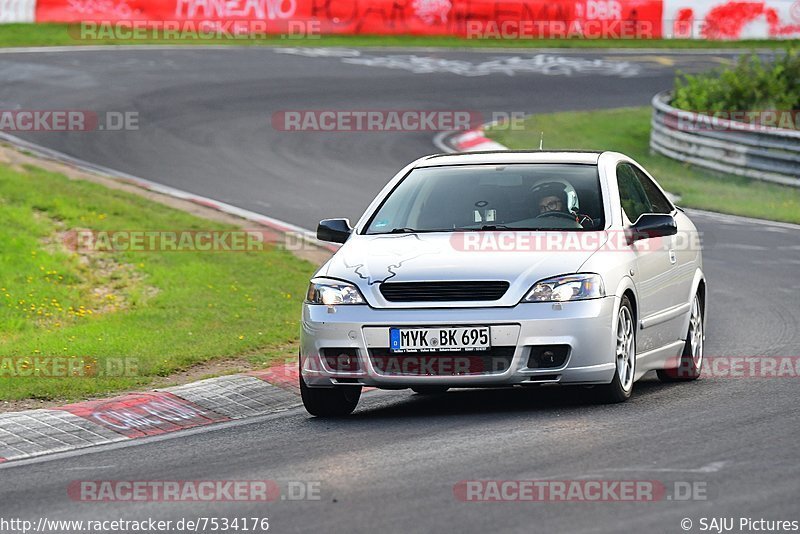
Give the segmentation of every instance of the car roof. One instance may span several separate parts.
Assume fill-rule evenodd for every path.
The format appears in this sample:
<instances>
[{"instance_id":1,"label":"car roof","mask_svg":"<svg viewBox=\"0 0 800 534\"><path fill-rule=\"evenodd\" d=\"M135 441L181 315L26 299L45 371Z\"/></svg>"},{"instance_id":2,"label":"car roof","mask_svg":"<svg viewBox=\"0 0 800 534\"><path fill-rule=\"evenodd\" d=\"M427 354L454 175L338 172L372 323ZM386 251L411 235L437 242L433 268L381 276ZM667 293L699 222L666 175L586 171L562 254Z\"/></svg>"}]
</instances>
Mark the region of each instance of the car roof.
<instances>
[{"instance_id":1,"label":"car roof","mask_svg":"<svg viewBox=\"0 0 800 534\"><path fill-rule=\"evenodd\" d=\"M454 154L441 154L429 156L417 162L416 167L427 167L476 164L548 163L564 163L597 165L602 152L596 151L561 150L557 151L505 151L496 151L474 152Z\"/></svg>"}]
</instances>

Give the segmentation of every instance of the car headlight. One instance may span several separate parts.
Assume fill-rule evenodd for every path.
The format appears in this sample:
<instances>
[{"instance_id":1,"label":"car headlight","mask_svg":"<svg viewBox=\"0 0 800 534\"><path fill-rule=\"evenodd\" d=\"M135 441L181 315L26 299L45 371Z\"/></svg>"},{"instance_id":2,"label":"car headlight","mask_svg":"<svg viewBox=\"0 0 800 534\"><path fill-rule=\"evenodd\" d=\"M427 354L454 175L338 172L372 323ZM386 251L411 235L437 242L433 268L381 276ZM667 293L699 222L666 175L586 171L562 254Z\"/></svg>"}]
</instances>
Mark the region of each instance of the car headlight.
<instances>
[{"instance_id":1,"label":"car headlight","mask_svg":"<svg viewBox=\"0 0 800 534\"><path fill-rule=\"evenodd\" d=\"M582 300L601 298L605 296L605 290L602 278L596 274L575 274L555 277L537 282L521 302L558 302Z\"/></svg>"},{"instance_id":2,"label":"car headlight","mask_svg":"<svg viewBox=\"0 0 800 534\"><path fill-rule=\"evenodd\" d=\"M329 279L317 278L311 280L306 297L306 302L311 304L334 305L343 305L366 304L358 289L355 285L345 282Z\"/></svg>"}]
</instances>

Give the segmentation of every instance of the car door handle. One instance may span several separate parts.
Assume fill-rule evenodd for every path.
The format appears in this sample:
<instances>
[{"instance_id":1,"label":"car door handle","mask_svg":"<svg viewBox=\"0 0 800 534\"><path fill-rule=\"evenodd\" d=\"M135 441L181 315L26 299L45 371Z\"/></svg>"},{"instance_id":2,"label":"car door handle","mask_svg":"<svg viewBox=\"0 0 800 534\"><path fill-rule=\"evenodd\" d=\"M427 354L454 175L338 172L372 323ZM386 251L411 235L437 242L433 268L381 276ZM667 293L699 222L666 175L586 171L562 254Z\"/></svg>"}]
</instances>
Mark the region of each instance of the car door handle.
<instances>
[{"instance_id":1,"label":"car door handle","mask_svg":"<svg viewBox=\"0 0 800 534\"><path fill-rule=\"evenodd\" d=\"M669 258L672 265L676 264L677 262L677 257L674 249L670 249L669 252Z\"/></svg>"}]
</instances>

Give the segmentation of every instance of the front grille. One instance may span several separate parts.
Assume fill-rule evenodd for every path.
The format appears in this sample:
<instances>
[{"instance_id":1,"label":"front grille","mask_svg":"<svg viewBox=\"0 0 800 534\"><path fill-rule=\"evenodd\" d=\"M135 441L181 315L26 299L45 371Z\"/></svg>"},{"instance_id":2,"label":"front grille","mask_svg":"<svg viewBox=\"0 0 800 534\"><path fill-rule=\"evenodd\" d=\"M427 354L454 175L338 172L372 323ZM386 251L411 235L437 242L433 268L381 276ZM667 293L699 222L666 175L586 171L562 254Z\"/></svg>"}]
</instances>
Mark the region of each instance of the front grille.
<instances>
[{"instance_id":1,"label":"front grille","mask_svg":"<svg viewBox=\"0 0 800 534\"><path fill-rule=\"evenodd\" d=\"M381 284L380 291L386 300L394 302L441 302L464 301L496 301L503 297L510 285L507 281L467 281L465 282L397 282Z\"/></svg>"},{"instance_id":2,"label":"front grille","mask_svg":"<svg viewBox=\"0 0 800 534\"><path fill-rule=\"evenodd\" d=\"M377 348L369 351L371 361L373 366L379 374L394 376L461 376L501 374L509 369L515 350L514 346L495 347L486 351L452 352L441 351L412 353L393 353L387 348Z\"/></svg>"}]
</instances>

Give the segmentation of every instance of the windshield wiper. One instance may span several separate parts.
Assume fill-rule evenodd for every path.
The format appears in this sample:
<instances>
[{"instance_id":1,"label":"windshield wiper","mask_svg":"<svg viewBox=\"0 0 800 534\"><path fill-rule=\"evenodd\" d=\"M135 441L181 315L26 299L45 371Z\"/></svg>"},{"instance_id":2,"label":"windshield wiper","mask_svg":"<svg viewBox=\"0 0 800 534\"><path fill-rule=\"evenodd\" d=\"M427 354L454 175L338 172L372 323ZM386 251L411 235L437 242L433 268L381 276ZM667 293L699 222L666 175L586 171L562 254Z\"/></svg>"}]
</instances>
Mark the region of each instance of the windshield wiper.
<instances>
[{"instance_id":1,"label":"windshield wiper","mask_svg":"<svg viewBox=\"0 0 800 534\"><path fill-rule=\"evenodd\" d=\"M506 225L499 224L501 225L484 225L479 228L462 228L455 230L458 231L470 232L493 231L543 231L548 229L538 228L513 227Z\"/></svg>"},{"instance_id":2,"label":"windshield wiper","mask_svg":"<svg viewBox=\"0 0 800 534\"><path fill-rule=\"evenodd\" d=\"M434 233L450 233L458 230L450 229L423 229L425 230L409 228L405 228L396 228L388 232L374 235L397 234L413 233L417 234Z\"/></svg>"},{"instance_id":3,"label":"windshield wiper","mask_svg":"<svg viewBox=\"0 0 800 534\"><path fill-rule=\"evenodd\" d=\"M468 232L499 231L543 231L548 229L536 228L518 228L500 224L501 225L484 225L479 228L461 228L439 229L427 229L423 230L407 227L395 228L387 232L383 232L379 234L371 234L374 235L401 234L422 233L437 233Z\"/></svg>"},{"instance_id":4,"label":"windshield wiper","mask_svg":"<svg viewBox=\"0 0 800 534\"><path fill-rule=\"evenodd\" d=\"M449 231L456 232L478 232L485 231L508 230L513 230L509 227L504 225L485 225L479 228L455 228Z\"/></svg>"},{"instance_id":5,"label":"windshield wiper","mask_svg":"<svg viewBox=\"0 0 800 534\"><path fill-rule=\"evenodd\" d=\"M498 230L510 230L514 232L522 230L532 230L529 228L515 228L512 226L508 226L504 224L485 224L479 228L460 228L454 231L459 232L494 232Z\"/></svg>"}]
</instances>

